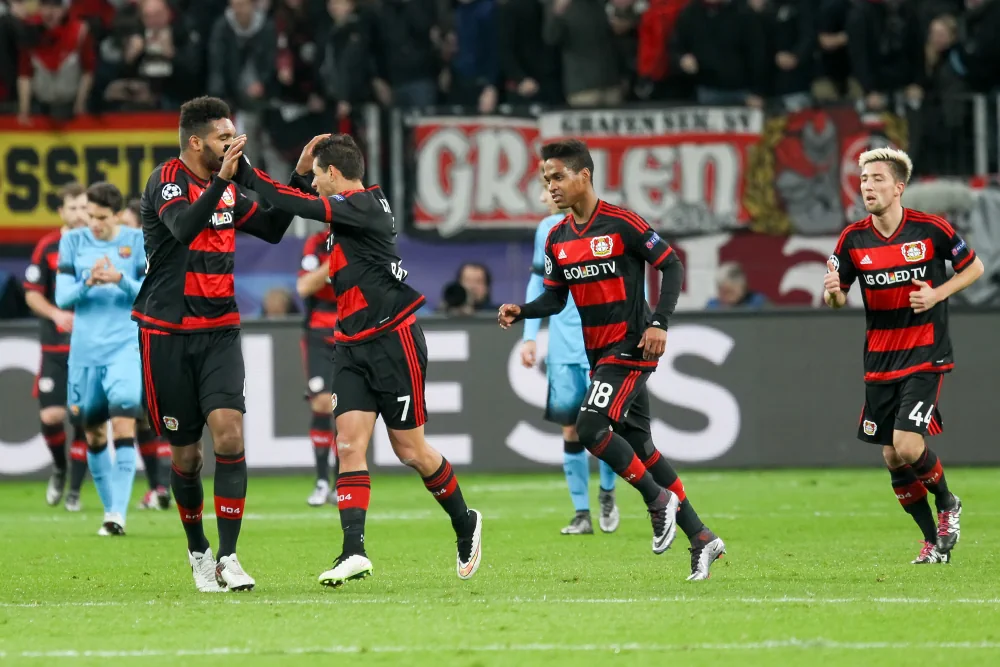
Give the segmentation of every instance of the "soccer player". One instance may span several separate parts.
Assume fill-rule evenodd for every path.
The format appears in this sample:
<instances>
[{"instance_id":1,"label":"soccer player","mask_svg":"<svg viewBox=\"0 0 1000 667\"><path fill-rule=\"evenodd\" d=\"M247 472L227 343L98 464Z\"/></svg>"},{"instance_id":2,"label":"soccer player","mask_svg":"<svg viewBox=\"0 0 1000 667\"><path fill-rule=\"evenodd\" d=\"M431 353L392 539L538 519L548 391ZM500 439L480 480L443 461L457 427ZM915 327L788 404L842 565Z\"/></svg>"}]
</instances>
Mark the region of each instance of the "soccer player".
<instances>
[{"instance_id":1,"label":"soccer player","mask_svg":"<svg viewBox=\"0 0 1000 667\"><path fill-rule=\"evenodd\" d=\"M960 536L961 500L950 491L939 457L925 444L924 436L942 433L943 420L937 405L944 376L954 365L948 329L947 298L974 283L984 272L983 262L945 219L903 207L900 201L913 170L908 154L888 147L861 153L861 192L868 217L845 228L830 259L824 281L826 303L834 309L846 305L846 293L855 280L859 280L866 313L866 340L864 354L865 401L858 429L858 439L881 446L896 497L924 535L922 549L913 564L947 563ZM937 517L936 523L927 498L928 491L934 495ZM945 261L950 261L956 274L948 279Z\"/></svg>"},{"instance_id":2,"label":"soccer player","mask_svg":"<svg viewBox=\"0 0 1000 667\"><path fill-rule=\"evenodd\" d=\"M242 567L236 554L247 489L247 467L244 451L245 374L234 285L236 229L274 244L280 241L293 217L261 206L247 198L231 180L235 173L247 138L236 135L228 105L218 98L199 97L181 106L179 123L180 157L156 166L145 187L140 208L149 266L131 316L139 323L145 403L153 426L171 445L172 467L169 481L188 541L189 561L197 591L251 590L256 582ZM202 435L206 422L211 433L216 457L214 500L219 538L217 563L203 528Z\"/></svg>"},{"instance_id":3,"label":"soccer player","mask_svg":"<svg viewBox=\"0 0 1000 667\"><path fill-rule=\"evenodd\" d=\"M298 190L279 185L259 169L241 168L240 177L267 201L294 214L331 224L330 277L337 300L338 318L333 361L332 404L336 418L339 467L336 489L343 533L343 550L331 569L319 575L321 584L335 586L370 575L374 569L366 553L364 530L371 486L365 454L377 419L381 413L396 457L421 475L427 489L449 515L457 537L457 573L460 579L471 579L481 563L482 514L467 507L451 465L425 440L426 405L424 395L427 352L423 333L414 316L426 299L405 282L407 275L396 252L396 230L389 204L379 185L363 188L364 163L361 151L349 135L322 137L315 145L311 181L301 162L293 179ZM305 193L317 190L319 197Z\"/></svg>"},{"instance_id":4,"label":"soccer player","mask_svg":"<svg viewBox=\"0 0 1000 667\"><path fill-rule=\"evenodd\" d=\"M136 326L128 315L145 274L146 260L141 231L125 227L118 223L124 199L115 185L100 181L87 189L88 225L68 232L60 239L56 299L59 308L75 307L75 315L68 364L68 391L71 410L86 431L89 468L106 513L98 535L124 535L127 511L135 473L135 420L140 411L142 388ZM110 416L115 462L109 450L106 425Z\"/></svg>"},{"instance_id":5,"label":"soccer player","mask_svg":"<svg viewBox=\"0 0 1000 667\"><path fill-rule=\"evenodd\" d=\"M58 211L63 224L61 229L45 235L35 247L30 264L25 273L24 285L27 306L41 319L40 336L42 355L34 390L40 405L41 432L53 458L54 471L49 480L45 499L49 505L57 505L63 497L67 475L66 434L64 428L66 417L69 345L74 318L71 309L61 309L55 305L55 296L59 243L62 235L69 231L87 225L87 199L85 190L79 183L69 183L58 192L61 204ZM80 491L87 469L85 436L77 420L72 420L74 432L70 450L69 491L66 495L65 510L70 511L81 511Z\"/></svg>"},{"instance_id":6,"label":"soccer player","mask_svg":"<svg viewBox=\"0 0 1000 667\"><path fill-rule=\"evenodd\" d=\"M549 318L549 338L546 368L548 391L545 419L561 425L564 438L564 470L575 512L573 519L560 533L567 535L593 534L589 494L589 464L586 452L575 429L576 418L589 385L589 366L581 330L580 316L570 295L565 309ZM546 186L541 192L541 200L551 214L542 220L536 231L531 276L527 288L526 300L531 301L543 293L545 243L551 229L565 219L566 213L554 205ZM614 496L616 475L606 462L599 461L600 484L599 501L600 509L599 526L603 532L615 532L620 519ZM542 319L525 320L521 357L522 364L529 369L537 362L536 339ZM544 165L539 166L544 177Z\"/></svg>"},{"instance_id":7,"label":"soccer player","mask_svg":"<svg viewBox=\"0 0 1000 667\"><path fill-rule=\"evenodd\" d=\"M150 421L148 411L143 407L142 413L136 424L137 432L136 438L140 456L143 461L148 488L138 506L139 510L164 510L169 508L170 500L170 493L168 487L170 479L171 460L170 447L166 440L158 436Z\"/></svg>"},{"instance_id":8,"label":"soccer player","mask_svg":"<svg viewBox=\"0 0 1000 667\"><path fill-rule=\"evenodd\" d=\"M310 506L319 507L328 502L336 503L336 495L331 493L329 464L332 453L336 467L336 453L331 388L333 361L334 337L337 320L337 307L336 296L329 282L329 232L321 231L309 237L305 242L296 287L298 293L305 303L304 331L302 341L303 362L307 379L306 399L310 401L312 415L309 433L315 454L316 470L316 481L314 489L307 502Z\"/></svg>"},{"instance_id":9,"label":"soccer player","mask_svg":"<svg viewBox=\"0 0 1000 667\"><path fill-rule=\"evenodd\" d=\"M712 563L724 553L725 545L698 517L676 472L654 447L650 435L650 409L647 382L666 346L668 320L676 305L683 279L683 267L671 247L636 214L598 199L592 181L594 163L586 144L576 139L543 145L544 176L555 205L571 211L548 235L544 259L544 293L526 305L503 304L497 316L502 328L508 328L517 321L551 316L563 309L571 291L580 314L585 346L592 371L591 383L575 424L582 444L595 456L603 460L642 494L653 522L653 553L662 553L672 544L678 524L691 541L691 573L687 580L707 580ZM647 262L662 272L660 299L656 312L650 313L645 297L644 275Z\"/></svg>"}]
</instances>

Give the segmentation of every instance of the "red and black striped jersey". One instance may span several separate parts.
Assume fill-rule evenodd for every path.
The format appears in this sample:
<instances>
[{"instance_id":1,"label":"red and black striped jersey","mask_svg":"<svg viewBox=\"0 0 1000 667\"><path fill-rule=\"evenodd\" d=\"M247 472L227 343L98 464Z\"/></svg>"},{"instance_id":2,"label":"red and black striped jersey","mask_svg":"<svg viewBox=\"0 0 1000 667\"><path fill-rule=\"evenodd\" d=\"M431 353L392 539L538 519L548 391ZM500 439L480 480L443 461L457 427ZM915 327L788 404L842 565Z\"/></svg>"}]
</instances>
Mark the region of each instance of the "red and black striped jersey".
<instances>
[{"instance_id":1,"label":"red and black striped jersey","mask_svg":"<svg viewBox=\"0 0 1000 667\"><path fill-rule=\"evenodd\" d=\"M329 197L320 197L302 192L310 188L304 177L293 174L292 181L296 188L278 184L260 169L252 169L249 173L249 185L270 204L294 214L330 224L330 280L337 301L338 321L334 342L340 345L353 345L363 343L389 332L408 322L425 302L424 296L405 282L407 274L397 253L395 223L387 198L378 184L363 190L346 191Z\"/></svg>"},{"instance_id":2,"label":"red and black striped jersey","mask_svg":"<svg viewBox=\"0 0 1000 667\"><path fill-rule=\"evenodd\" d=\"M234 267L237 229L276 244L290 223L293 216L265 209L244 195L237 185L215 176L209 181L202 180L179 159L172 159L157 167L150 176L141 199L140 210L147 256L147 274L133 307L132 317L143 327L174 333L190 333L240 327L240 317L235 296Z\"/></svg>"},{"instance_id":3,"label":"red and black striped jersey","mask_svg":"<svg viewBox=\"0 0 1000 667\"><path fill-rule=\"evenodd\" d=\"M23 284L24 290L41 293L50 303L55 304L55 292L59 246L62 230L54 230L40 239L33 252L30 263L26 270ZM44 352L69 352L70 333L59 330L53 321L47 318L40 318L40 341Z\"/></svg>"},{"instance_id":4,"label":"red and black striped jersey","mask_svg":"<svg viewBox=\"0 0 1000 667\"><path fill-rule=\"evenodd\" d=\"M631 211L600 201L590 219L579 228L571 214L551 229L546 244L544 267L544 285L549 290L569 290L580 314L586 351L592 369L608 363L646 370L656 370L657 360L643 360L642 350L636 347L644 332L652 323L650 310L645 298L645 263L660 269L674 251L640 216Z\"/></svg>"},{"instance_id":5,"label":"red and black striped jersey","mask_svg":"<svg viewBox=\"0 0 1000 667\"><path fill-rule=\"evenodd\" d=\"M334 336L337 320L337 305L336 294L328 281L319 291L305 298L305 314L304 325L307 330L327 338ZM300 276L314 271L321 267L330 257L330 247L329 232L323 231L310 236L304 244L299 273Z\"/></svg>"},{"instance_id":6,"label":"red and black striped jersey","mask_svg":"<svg viewBox=\"0 0 1000 667\"><path fill-rule=\"evenodd\" d=\"M839 272L842 290L846 292L857 279L860 283L866 314L866 337L864 349L865 383L891 383L916 372L949 372L954 365L948 329L947 301L942 301L925 313L915 313L910 305L910 294L919 289L912 281L923 281L934 287L944 283L948 277L945 261L950 261L955 271L962 271L974 261L975 253L945 219L910 209L904 209L901 224L891 237L885 238L874 227L871 216L845 228L830 259Z\"/></svg>"}]
</instances>

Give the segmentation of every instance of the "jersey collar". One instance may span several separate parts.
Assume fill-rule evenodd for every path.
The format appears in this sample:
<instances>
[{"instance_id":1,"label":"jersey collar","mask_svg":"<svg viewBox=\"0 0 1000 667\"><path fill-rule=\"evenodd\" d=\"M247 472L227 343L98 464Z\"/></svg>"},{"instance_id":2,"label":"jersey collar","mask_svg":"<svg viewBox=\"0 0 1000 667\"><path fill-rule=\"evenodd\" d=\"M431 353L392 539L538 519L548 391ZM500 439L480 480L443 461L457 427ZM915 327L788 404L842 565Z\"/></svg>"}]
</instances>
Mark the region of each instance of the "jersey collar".
<instances>
[{"instance_id":1,"label":"jersey collar","mask_svg":"<svg viewBox=\"0 0 1000 667\"><path fill-rule=\"evenodd\" d=\"M571 211L569 214L571 228L577 236L582 236L585 234L592 224L601 210L604 204L603 200L599 199L592 214L586 224L582 229L578 229L577 227L575 218Z\"/></svg>"}]
</instances>

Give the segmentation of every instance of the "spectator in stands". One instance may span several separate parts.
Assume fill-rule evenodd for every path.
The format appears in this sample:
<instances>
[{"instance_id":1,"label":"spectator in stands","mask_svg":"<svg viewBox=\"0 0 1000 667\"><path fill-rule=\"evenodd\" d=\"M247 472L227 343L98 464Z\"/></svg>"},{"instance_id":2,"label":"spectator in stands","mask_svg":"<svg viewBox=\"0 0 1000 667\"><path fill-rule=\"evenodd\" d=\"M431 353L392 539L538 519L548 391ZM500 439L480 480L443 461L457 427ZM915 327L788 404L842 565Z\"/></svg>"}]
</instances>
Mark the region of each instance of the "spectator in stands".
<instances>
[{"instance_id":1,"label":"spectator in stands","mask_svg":"<svg viewBox=\"0 0 1000 667\"><path fill-rule=\"evenodd\" d=\"M863 95L860 86L851 75L850 56L847 47L847 21L851 6L851 0L822 0L819 9L817 25L819 33L818 40L820 49L819 66L820 77L814 81L813 95L819 102L832 102L843 99L857 99Z\"/></svg>"},{"instance_id":2,"label":"spectator in stands","mask_svg":"<svg viewBox=\"0 0 1000 667\"><path fill-rule=\"evenodd\" d=\"M9 5L0 4L0 112L9 106L12 110L16 105L16 100L19 46L23 44L26 40L24 20L28 15L28 6L26 0L10 0Z\"/></svg>"},{"instance_id":3,"label":"spectator in stands","mask_svg":"<svg viewBox=\"0 0 1000 667\"><path fill-rule=\"evenodd\" d=\"M93 84L96 61L95 48L89 29L85 23L67 16L67 0L39 0L39 11L37 21L30 24L38 30L31 43L19 49L18 102L18 119L21 124L30 124L30 116L33 110L59 118L65 118L86 113L88 100Z\"/></svg>"},{"instance_id":4,"label":"spectator in stands","mask_svg":"<svg viewBox=\"0 0 1000 667\"><path fill-rule=\"evenodd\" d=\"M466 292L468 296L468 304L476 311L494 309L498 307L491 302L491 288L492 278L489 270L485 265L475 262L466 262L460 266L457 276L457 281Z\"/></svg>"},{"instance_id":5,"label":"spectator in stands","mask_svg":"<svg viewBox=\"0 0 1000 667\"><path fill-rule=\"evenodd\" d=\"M538 0L508 0L497 5L497 17L500 49L501 77L508 101L514 104L557 104L562 101L558 55L553 48L542 40L542 26L545 14L544 5Z\"/></svg>"},{"instance_id":6,"label":"spectator in stands","mask_svg":"<svg viewBox=\"0 0 1000 667\"><path fill-rule=\"evenodd\" d=\"M299 309L291 293L287 289L276 287L269 290L263 295L261 316L266 319L282 319L298 313Z\"/></svg>"},{"instance_id":7,"label":"spectator in stands","mask_svg":"<svg viewBox=\"0 0 1000 667\"><path fill-rule=\"evenodd\" d=\"M726 262L719 267L716 274L717 297L709 300L705 308L709 310L719 310L737 308L757 309L766 305L766 298L763 294L749 290L746 275L741 265L737 262Z\"/></svg>"},{"instance_id":8,"label":"spectator in stands","mask_svg":"<svg viewBox=\"0 0 1000 667\"><path fill-rule=\"evenodd\" d=\"M496 0L458 0L454 13L454 25L457 49L451 61L452 74L451 79L450 102L469 107L476 106L481 114L489 114L494 111L498 102L498 86L500 74L499 48L496 21Z\"/></svg>"},{"instance_id":9,"label":"spectator in stands","mask_svg":"<svg viewBox=\"0 0 1000 667\"><path fill-rule=\"evenodd\" d=\"M693 0L681 13L676 24L670 50L676 67L694 80L698 102L702 104L763 106L762 94L772 72L766 54L766 44L763 22L757 14L739 0Z\"/></svg>"},{"instance_id":10,"label":"spectator in stands","mask_svg":"<svg viewBox=\"0 0 1000 667\"><path fill-rule=\"evenodd\" d=\"M779 97L787 111L796 111L810 106L814 58L817 47L817 32L815 20L815 0L753 0L752 6L763 17L769 57L773 62L773 79L769 94Z\"/></svg>"},{"instance_id":11,"label":"spectator in stands","mask_svg":"<svg viewBox=\"0 0 1000 667\"><path fill-rule=\"evenodd\" d=\"M953 65L960 74L965 77L969 87L978 92L991 92L1000 86L1000 0L965 0L967 11L964 18L964 38L960 49L953 51Z\"/></svg>"},{"instance_id":12,"label":"spectator in stands","mask_svg":"<svg viewBox=\"0 0 1000 667\"><path fill-rule=\"evenodd\" d=\"M111 30L116 12L130 4L134 0L67 0L70 18L80 20L87 24L95 43L99 43Z\"/></svg>"},{"instance_id":13,"label":"spectator in stands","mask_svg":"<svg viewBox=\"0 0 1000 667\"><path fill-rule=\"evenodd\" d=\"M679 14L692 0L648 0L648 7L640 18L637 30L637 62L636 67L638 79L635 88L635 95L642 100L664 100L685 99L693 96L689 80L672 65L669 46Z\"/></svg>"},{"instance_id":14,"label":"spectator in stands","mask_svg":"<svg viewBox=\"0 0 1000 667\"><path fill-rule=\"evenodd\" d=\"M116 110L165 109L178 109L181 103L200 94L201 45L192 41L188 23L181 15L174 16L167 0L144 0L137 7L138 13L124 9L120 11L111 35L101 43L100 86L103 90L104 107Z\"/></svg>"},{"instance_id":15,"label":"spectator in stands","mask_svg":"<svg viewBox=\"0 0 1000 667\"><path fill-rule=\"evenodd\" d=\"M443 288L442 295L442 301L439 307L439 311L449 317L454 317L471 316L476 311L470 302L468 292L457 281L449 283Z\"/></svg>"},{"instance_id":16,"label":"spectator in stands","mask_svg":"<svg viewBox=\"0 0 1000 667\"><path fill-rule=\"evenodd\" d=\"M638 25L642 14L648 9L645 0L609 0L606 9L612 34L612 41L617 58L617 67L620 74L622 87L626 94L633 89L637 79Z\"/></svg>"},{"instance_id":17,"label":"spectator in stands","mask_svg":"<svg viewBox=\"0 0 1000 667\"><path fill-rule=\"evenodd\" d=\"M437 34L437 8L435 0L383 0L378 17L377 44L375 48L377 76L373 83L373 90L378 101L384 106L393 105L404 108L433 106L437 101L437 79L440 68L440 59L431 34Z\"/></svg>"},{"instance_id":18,"label":"spectator in stands","mask_svg":"<svg viewBox=\"0 0 1000 667\"><path fill-rule=\"evenodd\" d=\"M559 48L562 65L563 91L568 105L578 107L617 106L622 102L621 74L619 70L609 18L602 0L553 0L548 8L543 29L543 37L547 44Z\"/></svg>"},{"instance_id":19,"label":"spectator in stands","mask_svg":"<svg viewBox=\"0 0 1000 667\"><path fill-rule=\"evenodd\" d=\"M864 92L866 108L877 111L889 109L894 97L901 93L910 106L917 107L924 96L920 85L923 69L923 35L915 7L905 0L858 0L849 11L847 25L848 47L853 75L857 78Z\"/></svg>"},{"instance_id":20,"label":"spectator in stands","mask_svg":"<svg viewBox=\"0 0 1000 667\"><path fill-rule=\"evenodd\" d=\"M330 15L334 21L321 42L321 58L320 79L324 96L336 107L336 115L342 124L351 125L361 104L369 98L370 83L375 76L373 46L372 42L373 30L370 17L357 10L355 0L329 0Z\"/></svg>"},{"instance_id":21,"label":"spectator in stands","mask_svg":"<svg viewBox=\"0 0 1000 667\"><path fill-rule=\"evenodd\" d=\"M208 94L226 99L235 113L237 132L249 136L244 153L253 161L264 140L262 129L262 113L268 105L276 87L277 39L274 25L264 12L255 6L254 0L230 0L229 7L213 28L209 46Z\"/></svg>"}]
</instances>

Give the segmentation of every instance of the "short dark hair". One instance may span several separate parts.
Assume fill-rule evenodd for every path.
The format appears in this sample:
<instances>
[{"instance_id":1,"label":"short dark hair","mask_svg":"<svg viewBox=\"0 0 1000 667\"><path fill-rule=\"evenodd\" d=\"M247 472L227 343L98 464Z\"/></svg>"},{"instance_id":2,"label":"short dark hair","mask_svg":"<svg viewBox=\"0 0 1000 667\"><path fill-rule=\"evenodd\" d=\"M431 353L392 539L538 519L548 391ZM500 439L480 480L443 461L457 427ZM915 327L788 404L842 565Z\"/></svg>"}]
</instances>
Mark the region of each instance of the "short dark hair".
<instances>
[{"instance_id":1,"label":"short dark hair","mask_svg":"<svg viewBox=\"0 0 1000 667\"><path fill-rule=\"evenodd\" d=\"M66 199L71 197L75 198L86 193L86 190L79 182L73 181L62 186L58 191L58 195L60 202L60 206L64 205Z\"/></svg>"},{"instance_id":2,"label":"short dark hair","mask_svg":"<svg viewBox=\"0 0 1000 667\"><path fill-rule=\"evenodd\" d=\"M321 168L326 169L331 166L339 170L346 180L361 180L364 175L365 166L362 151L350 135L342 134L337 134L321 140L317 143L313 150L313 154Z\"/></svg>"},{"instance_id":3,"label":"short dark hair","mask_svg":"<svg viewBox=\"0 0 1000 667\"><path fill-rule=\"evenodd\" d=\"M89 187L86 191L88 202L111 209L114 213L118 213L122 210L124 202L124 198L118 187L111 183L107 182L96 182Z\"/></svg>"},{"instance_id":4,"label":"short dark hair","mask_svg":"<svg viewBox=\"0 0 1000 667\"><path fill-rule=\"evenodd\" d=\"M478 262L473 262L465 262L459 266L456 276L456 282L459 282L466 268L470 268L479 269L483 271L487 288L490 288L492 284L492 278L490 270L485 264Z\"/></svg>"},{"instance_id":5,"label":"short dark hair","mask_svg":"<svg viewBox=\"0 0 1000 667\"><path fill-rule=\"evenodd\" d=\"M188 101L180 107L179 129L181 148L185 146L191 136L204 137L213 121L231 117L231 110L227 103L217 97L203 96Z\"/></svg>"},{"instance_id":6,"label":"short dark hair","mask_svg":"<svg viewBox=\"0 0 1000 667\"><path fill-rule=\"evenodd\" d=\"M127 203L125 207L128 210L134 213L138 217L140 217L141 199L139 198L131 198Z\"/></svg>"},{"instance_id":7,"label":"short dark hair","mask_svg":"<svg viewBox=\"0 0 1000 667\"><path fill-rule=\"evenodd\" d=\"M586 168L590 171L592 178L594 170L594 162L586 143L577 139L570 139L548 143L542 146L541 153L542 160L559 159L571 170L579 172Z\"/></svg>"}]
</instances>

